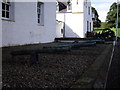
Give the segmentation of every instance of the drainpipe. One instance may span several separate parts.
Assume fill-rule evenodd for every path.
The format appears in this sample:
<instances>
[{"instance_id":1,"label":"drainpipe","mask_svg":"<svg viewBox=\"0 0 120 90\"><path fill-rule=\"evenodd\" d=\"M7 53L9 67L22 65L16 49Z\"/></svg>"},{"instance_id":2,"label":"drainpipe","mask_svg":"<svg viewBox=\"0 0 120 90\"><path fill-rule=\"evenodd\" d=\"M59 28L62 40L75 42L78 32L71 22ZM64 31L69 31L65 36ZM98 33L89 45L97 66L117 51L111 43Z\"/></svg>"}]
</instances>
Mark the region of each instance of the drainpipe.
<instances>
[{"instance_id":1,"label":"drainpipe","mask_svg":"<svg viewBox=\"0 0 120 90\"><path fill-rule=\"evenodd\" d=\"M64 14L64 27L63 38L65 38L65 11Z\"/></svg>"}]
</instances>

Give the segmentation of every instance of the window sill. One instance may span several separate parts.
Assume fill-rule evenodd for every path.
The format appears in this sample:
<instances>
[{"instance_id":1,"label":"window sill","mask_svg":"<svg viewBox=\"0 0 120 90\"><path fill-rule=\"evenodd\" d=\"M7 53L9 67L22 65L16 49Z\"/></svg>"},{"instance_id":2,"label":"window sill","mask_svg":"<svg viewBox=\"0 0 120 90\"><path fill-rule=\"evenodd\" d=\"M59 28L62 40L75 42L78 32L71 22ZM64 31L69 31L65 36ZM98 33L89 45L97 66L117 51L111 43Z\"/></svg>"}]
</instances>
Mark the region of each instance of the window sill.
<instances>
[{"instance_id":1,"label":"window sill","mask_svg":"<svg viewBox=\"0 0 120 90\"><path fill-rule=\"evenodd\" d=\"M8 19L2 18L3 21L6 21L15 22L15 20Z\"/></svg>"},{"instance_id":2,"label":"window sill","mask_svg":"<svg viewBox=\"0 0 120 90\"><path fill-rule=\"evenodd\" d=\"M37 25L39 26L43 26L45 25L39 24Z\"/></svg>"}]
</instances>

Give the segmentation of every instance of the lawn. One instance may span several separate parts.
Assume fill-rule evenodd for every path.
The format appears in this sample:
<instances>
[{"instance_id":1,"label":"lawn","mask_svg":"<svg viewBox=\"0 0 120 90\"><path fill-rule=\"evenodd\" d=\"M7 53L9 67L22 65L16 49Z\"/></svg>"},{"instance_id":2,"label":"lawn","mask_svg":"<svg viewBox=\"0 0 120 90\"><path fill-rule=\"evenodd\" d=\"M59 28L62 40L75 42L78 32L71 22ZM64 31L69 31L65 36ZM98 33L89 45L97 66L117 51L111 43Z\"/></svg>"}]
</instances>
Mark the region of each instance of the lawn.
<instances>
[{"instance_id":1,"label":"lawn","mask_svg":"<svg viewBox=\"0 0 120 90\"><path fill-rule=\"evenodd\" d=\"M120 27L118 30L118 37L120 37ZM111 28L111 31L112 29L115 33L116 32L116 28Z\"/></svg>"},{"instance_id":2,"label":"lawn","mask_svg":"<svg viewBox=\"0 0 120 90\"><path fill-rule=\"evenodd\" d=\"M94 32L100 33L99 32L101 33L103 28L94 28L94 29L93 33ZM118 30L118 37L120 37L120 27ZM116 34L116 28L111 28L111 30L113 30Z\"/></svg>"}]
</instances>

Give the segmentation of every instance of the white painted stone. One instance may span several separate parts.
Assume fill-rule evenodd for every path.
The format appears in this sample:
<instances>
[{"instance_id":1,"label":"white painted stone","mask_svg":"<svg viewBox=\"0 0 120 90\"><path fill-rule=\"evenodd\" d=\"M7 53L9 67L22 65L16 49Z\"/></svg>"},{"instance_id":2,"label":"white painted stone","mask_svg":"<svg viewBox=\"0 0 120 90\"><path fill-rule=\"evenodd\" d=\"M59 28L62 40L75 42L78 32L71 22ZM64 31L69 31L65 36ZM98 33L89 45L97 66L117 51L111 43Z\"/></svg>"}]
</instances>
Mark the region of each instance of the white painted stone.
<instances>
[{"instance_id":1,"label":"white painted stone","mask_svg":"<svg viewBox=\"0 0 120 90\"><path fill-rule=\"evenodd\" d=\"M11 21L0 20L0 22L2 21L2 27L3 31L2 32L2 36L3 40L2 41L3 45L1 46L7 46L22 45L27 44L42 43L53 42L55 38L56 34L56 3L54 2L44 2L44 25L39 25L37 22L37 2L14 2L14 17L14 21Z\"/></svg>"},{"instance_id":2,"label":"white painted stone","mask_svg":"<svg viewBox=\"0 0 120 90\"><path fill-rule=\"evenodd\" d=\"M63 13L57 13L56 18L58 21L61 21L65 23L65 37L74 37L85 38L86 36L87 31L91 31L93 30L93 25L92 16L91 3L90 1L85 3L84 0L78 0L78 2L77 4L77 0L72 0L72 12L66 13L67 12ZM89 21L89 25L88 30L87 29L87 21ZM89 16L88 10L89 8L87 7L90 7L90 14ZM58 36L56 37L62 37L57 34ZM90 27L90 23L91 21L91 25ZM90 29L91 26L91 30Z\"/></svg>"}]
</instances>

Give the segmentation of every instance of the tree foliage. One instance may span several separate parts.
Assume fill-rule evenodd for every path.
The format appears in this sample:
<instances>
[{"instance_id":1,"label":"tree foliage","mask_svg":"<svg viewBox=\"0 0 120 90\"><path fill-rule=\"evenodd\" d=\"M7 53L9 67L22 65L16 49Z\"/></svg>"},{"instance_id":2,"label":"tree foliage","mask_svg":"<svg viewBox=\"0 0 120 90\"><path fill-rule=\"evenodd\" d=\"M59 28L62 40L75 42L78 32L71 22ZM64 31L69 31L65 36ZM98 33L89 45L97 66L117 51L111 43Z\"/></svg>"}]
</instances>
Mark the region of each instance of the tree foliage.
<instances>
[{"instance_id":1,"label":"tree foliage","mask_svg":"<svg viewBox=\"0 0 120 90\"><path fill-rule=\"evenodd\" d=\"M110 6L109 13L108 11L106 19L107 25L110 29L111 28L114 27L115 29L116 25L116 22L117 18L116 20L117 16L117 3L116 2L114 3ZM118 25L120 29L120 4L118 4L118 8L119 12L118 10L119 14L118 12L119 17L118 15L119 19L118 21L119 21Z\"/></svg>"},{"instance_id":2,"label":"tree foliage","mask_svg":"<svg viewBox=\"0 0 120 90\"><path fill-rule=\"evenodd\" d=\"M99 16L97 10L93 7L92 7L93 19L93 27L100 27L101 25L101 19L100 21Z\"/></svg>"},{"instance_id":3,"label":"tree foliage","mask_svg":"<svg viewBox=\"0 0 120 90\"><path fill-rule=\"evenodd\" d=\"M107 22L101 22L101 28L110 28L107 26Z\"/></svg>"}]
</instances>

